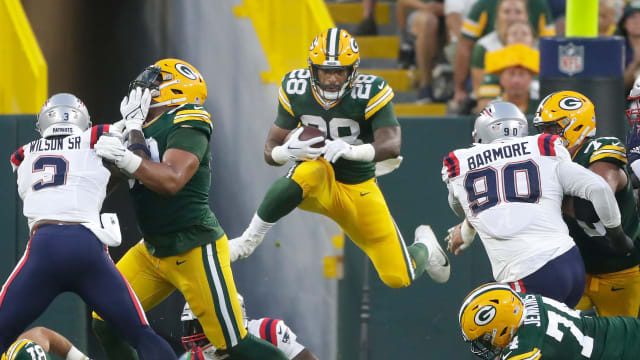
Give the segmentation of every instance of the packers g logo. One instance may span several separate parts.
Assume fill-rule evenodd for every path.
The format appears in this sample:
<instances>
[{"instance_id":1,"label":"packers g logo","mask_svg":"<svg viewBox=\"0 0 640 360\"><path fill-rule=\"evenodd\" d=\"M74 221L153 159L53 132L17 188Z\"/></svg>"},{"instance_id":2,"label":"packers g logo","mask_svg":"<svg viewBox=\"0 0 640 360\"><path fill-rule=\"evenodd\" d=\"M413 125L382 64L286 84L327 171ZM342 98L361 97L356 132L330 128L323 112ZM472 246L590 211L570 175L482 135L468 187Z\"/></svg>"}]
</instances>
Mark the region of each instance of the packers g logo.
<instances>
[{"instance_id":1,"label":"packers g logo","mask_svg":"<svg viewBox=\"0 0 640 360\"><path fill-rule=\"evenodd\" d=\"M359 52L359 48L355 39L355 38L352 37L350 40L350 46L352 50L354 53L358 53Z\"/></svg>"},{"instance_id":2,"label":"packers g logo","mask_svg":"<svg viewBox=\"0 0 640 360\"><path fill-rule=\"evenodd\" d=\"M566 97L562 99L561 99L559 103L559 107L562 109L567 110L576 110L582 107L582 103L583 104L581 100L575 97Z\"/></svg>"},{"instance_id":3,"label":"packers g logo","mask_svg":"<svg viewBox=\"0 0 640 360\"><path fill-rule=\"evenodd\" d=\"M176 63L175 67L178 72L184 76L192 80L197 80L198 77L194 71L188 66L182 63Z\"/></svg>"},{"instance_id":4,"label":"packers g logo","mask_svg":"<svg viewBox=\"0 0 640 360\"><path fill-rule=\"evenodd\" d=\"M496 308L492 305L486 305L481 308L481 309L477 311L475 317L474 316L474 321L477 325L482 326L487 324L492 321L495 317L497 312Z\"/></svg>"}]
</instances>

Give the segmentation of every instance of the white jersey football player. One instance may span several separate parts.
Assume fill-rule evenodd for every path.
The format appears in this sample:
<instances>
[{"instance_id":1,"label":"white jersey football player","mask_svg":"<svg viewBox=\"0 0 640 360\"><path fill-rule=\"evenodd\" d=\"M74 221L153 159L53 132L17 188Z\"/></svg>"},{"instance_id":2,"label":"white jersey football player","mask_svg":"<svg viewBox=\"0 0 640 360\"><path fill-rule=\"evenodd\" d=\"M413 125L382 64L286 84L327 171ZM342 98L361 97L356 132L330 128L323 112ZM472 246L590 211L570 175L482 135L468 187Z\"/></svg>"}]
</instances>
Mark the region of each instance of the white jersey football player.
<instances>
[{"instance_id":1,"label":"white jersey football player","mask_svg":"<svg viewBox=\"0 0 640 360\"><path fill-rule=\"evenodd\" d=\"M448 237L449 249L458 253L471 243L477 231L487 252L496 281L510 284L515 291L536 293L564 302L573 307L578 303L585 287L585 271L581 256L562 218L562 201L564 193L592 201L598 216L606 228L612 251L627 252L633 247L631 240L622 233L620 213L613 192L602 178L573 162L560 137L552 135L527 136L527 119L515 105L507 102L495 102L488 105L476 119L473 133L474 143L471 147L453 151L444 158L442 175L449 192L449 204L456 214L466 218L461 224L451 229Z\"/></svg>"},{"instance_id":2,"label":"white jersey football player","mask_svg":"<svg viewBox=\"0 0 640 360\"><path fill-rule=\"evenodd\" d=\"M88 110L80 99L71 94L61 93L53 96L44 104L37 120L37 129L42 137L22 146L12 154L10 161L17 176L18 192L23 201L23 211L28 220L31 235L24 254L0 290L0 353L5 352L25 328L35 320L60 293L68 291L76 293L105 319L113 323L118 330L145 359L176 360L175 355L167 342L153 332L135 295L126 281L118 271L106 250L106 245L119 245L120 233L115 215L99 216L110 175L94 148L98 139L111 130L109 125L91 126ZM124 105L135 104L135 99Z\"/></svg>"},{"instance_id":3,"label":"white jersey football player","mask_svg":"<svg viewBox=\"0 0 640 360\"><path fill-rule=\"evenodd\" d=\"M317 360L314 354L303 345L297 342L296 334L280 319L268 318L254 319L250 320L247 318L245 305L243 296L238 293L238 299L241 305L244 324L250 334L263 340L271 343L283 352L289 359L296 360ZM191 310L187 302L180 317L183 324L183 335L181 340L188 353L183 354L180 360L218 360L227 359L228 355L223 351L218 351L207 339L196 317Z\"/></svg>"}]
</instances>

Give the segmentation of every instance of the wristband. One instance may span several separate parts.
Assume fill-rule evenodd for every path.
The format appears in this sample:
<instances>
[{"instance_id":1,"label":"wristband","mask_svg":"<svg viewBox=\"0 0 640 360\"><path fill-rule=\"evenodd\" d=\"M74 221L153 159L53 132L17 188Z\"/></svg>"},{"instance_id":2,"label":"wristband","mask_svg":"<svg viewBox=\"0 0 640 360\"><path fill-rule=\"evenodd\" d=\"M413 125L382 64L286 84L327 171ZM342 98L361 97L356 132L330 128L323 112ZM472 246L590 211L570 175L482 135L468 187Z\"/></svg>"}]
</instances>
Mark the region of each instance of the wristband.
<instances>
[{"instance_id":1,"label":"wristband","mask_svg":"<svg viewBox=\"0 0 640 360\"><path fill-rule=\"evenodd\" d=\"M129 174L134 174L141 164L142 158L139 156L128 150L126 150L125 154L122 160L116 165L120 168Z\"/></svg>"},{"instance_id":2,"label":"wristband","mask_svg":"<svg viewBox=\"0 0 640 360\"><path fill-rule=\"evenodd\" d=\"M460 248L463 249L469 246L473 241L475 237L476 231L473 227L472 228L466 219L462 222L461 229L461 237L464 244Z\"/></svg>"},{"instance_id":3,"label":"wristband","mask_svg":"<svg viewBox=\"0 0 640 360\"><path fill-rule=\"evenodd\" d=\"M74 346L72 344L71 348L67 354L65 360L87 360L89 359L85 354L80 351Z\"/></svg>"},{"instance_id":4,"label":"wristband","mask_svg":"<svg viewBox=\"0 0 640 360\"><path fill-rule=\"evenodd\" d=\"M361 145L351 145L351 148L347 156L343 156L350 160L360 161L367 162L372 162L375 157L375 149L372 144L365 144Z\"/></svg>"}]
</instances>

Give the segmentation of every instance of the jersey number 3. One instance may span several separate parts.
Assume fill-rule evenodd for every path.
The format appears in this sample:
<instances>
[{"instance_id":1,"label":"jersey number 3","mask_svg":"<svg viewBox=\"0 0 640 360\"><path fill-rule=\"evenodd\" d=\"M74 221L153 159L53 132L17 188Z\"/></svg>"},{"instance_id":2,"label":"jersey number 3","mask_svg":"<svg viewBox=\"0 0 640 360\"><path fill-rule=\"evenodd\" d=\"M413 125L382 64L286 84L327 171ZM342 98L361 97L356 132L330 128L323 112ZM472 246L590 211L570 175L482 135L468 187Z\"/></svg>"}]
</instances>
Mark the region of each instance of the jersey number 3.
<instances>
[{"instance_id":1,"label":"jersey number 3","mask_svg":"<svg viewBox=\"0 0 640 360\"><path fill-rule=\"evenodd\" d=\"M39 156L34 162L32 168L32 173L35 174L42 172L41 178L32 185L33 190L36 191L49 187L57 186L66 184L67 174L69 166L68 161L62 156L47 156Z\"/></svg>"},{"instance_id":2,"label":"jersey number 3","mask_svg":"<svg viewBox=\"0 0 640 360\"><path fill-rule=\"evenodd\" d=\"M514 202L535 203L539 200L541 191L540 186L539 170L537 165L533 160L528 160L523 162L512 163L505 165L500 173L494 168L488 167L467 173L464 181L464 185L468 198L469 206L473 214L476 215L483 211L499 204L502 199L507 202ZM502 187L502 196L499 192Z\"/></svg>"}]
</instances>

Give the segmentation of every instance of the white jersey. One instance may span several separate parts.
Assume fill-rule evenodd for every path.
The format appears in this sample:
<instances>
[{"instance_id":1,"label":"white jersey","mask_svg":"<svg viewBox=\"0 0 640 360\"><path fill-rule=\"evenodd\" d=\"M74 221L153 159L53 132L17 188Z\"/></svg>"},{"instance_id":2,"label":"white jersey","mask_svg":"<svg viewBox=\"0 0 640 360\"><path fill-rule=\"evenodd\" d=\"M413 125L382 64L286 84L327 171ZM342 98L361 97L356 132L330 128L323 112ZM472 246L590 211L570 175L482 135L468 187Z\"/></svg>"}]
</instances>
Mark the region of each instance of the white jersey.
<instances>
[{"instance_id":1,"label":"white jersey","mask_svg":"<svg viewBox=\"0 0 640 360\"><path fill-rule=\"evenodd\" d=\"M523 278L539 269L551 260L563 254L575 245L562 218L561 209L563 194L566 193L584 198L593 197L590 185L602 186L604 182L600 177L572 162L571 158L558 136L546 135L535 135L492 144L476 144L470 148L455 150L444 158L443 181L447 184L452 208L462 208L467 219L477 231L485 247L491 263L495 280L501 282L512 282ZM576 181L581 178L588 179Z\"/></svg>"},{"instance_id":2,"label":"white jersey","mask_svg":"<svg viewBox=\"0 0 640 360\"><path fill-rule=\"evenodd\" d=\"M61 138L37 139L21 147L11 156L11 163L17 174L18 193L23 201L23 212L31 228L35 222L45 219L63 221L100 224L100 212L106 193L106 189L110 174L103 164L101 159L92 148L103 132L108 132L109 125L98 125L77 136L73 135Z\"/></svg>"},{"instance_id":3,"label":"white jersey","mask_svg":"<svg viewBox=\"0 0 640 360\"><path fill-rule=\"evenodd\" d=\"M255 320L250 320L247 327L248 332L266 341L271 343L283 352L290 359L292 359L302 351L305 347L296 341L296 335L281 319L267 318L262 318Z\"/></svg>"}]
</instances>

